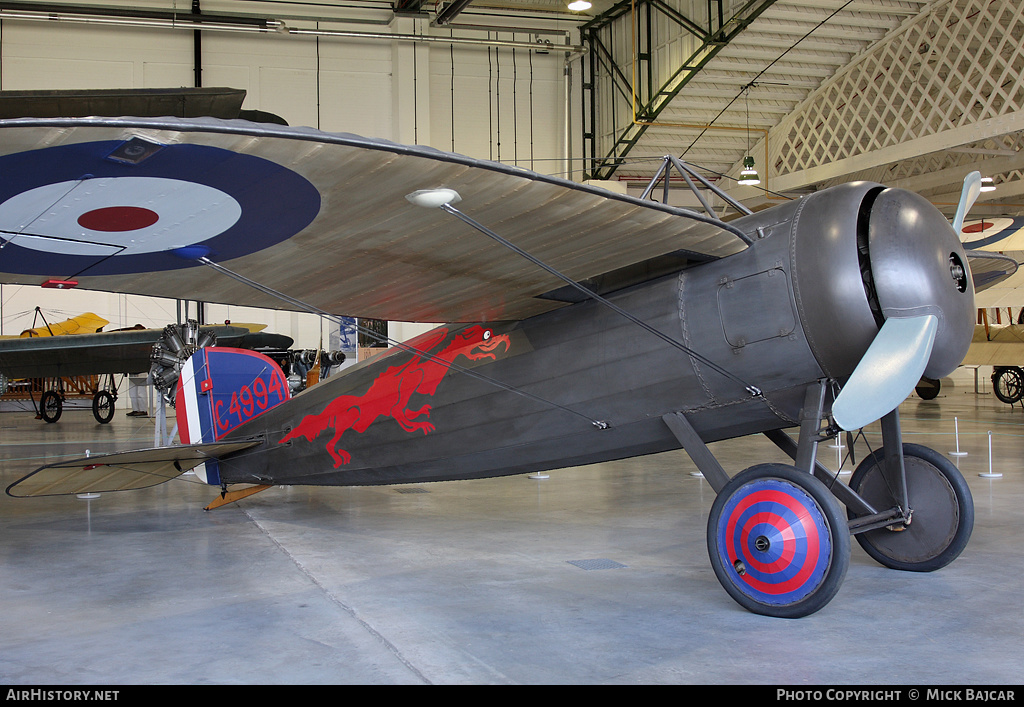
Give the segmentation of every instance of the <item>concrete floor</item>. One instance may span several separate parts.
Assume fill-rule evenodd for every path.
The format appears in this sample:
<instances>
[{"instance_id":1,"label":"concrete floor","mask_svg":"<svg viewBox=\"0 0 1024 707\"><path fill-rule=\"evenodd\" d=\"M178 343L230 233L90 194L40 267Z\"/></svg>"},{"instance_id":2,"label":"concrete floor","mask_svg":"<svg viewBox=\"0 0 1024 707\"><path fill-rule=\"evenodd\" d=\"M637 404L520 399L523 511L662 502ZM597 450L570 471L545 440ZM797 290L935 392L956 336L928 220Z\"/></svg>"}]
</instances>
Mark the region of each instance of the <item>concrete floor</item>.
<instances>
[{"instance_id":1,"label":"concrete floor","mask_svg":"<svg viewBox=\"0 0 1024 707\"><path fill-rule=\"evenodd\" d=\"M954 457L973 491L977 517L972 541L958 561L933 574L904 573L882 568L854 543L850 568L839 595L820 612L799 620L770 619L743 611L721 588L708 561L704 529L714 494L682 452L553 472L546 481L519 477L403 487L273 489L212 513L201 510L216 492L187 477L145 491L105 494L97 500L0 498L0 684L383 684L634 683L972 685L1020 683L1023 665L1024 501L1024 412L960 385L927 402L912 398L901 407L905 438L947 453L955 449L954 417L966 457ZM0 415L0 481L5 487L48 457L152 445L152 421L119 415L102 427L84 410L47 425L22 412ZM730 474L757 462L784 459L763 437L713 445ZM837 450L822 446L819 459L835 469ZM997 479L981 478L989 466L989 430Z\"/></svg>"}]
</instances>

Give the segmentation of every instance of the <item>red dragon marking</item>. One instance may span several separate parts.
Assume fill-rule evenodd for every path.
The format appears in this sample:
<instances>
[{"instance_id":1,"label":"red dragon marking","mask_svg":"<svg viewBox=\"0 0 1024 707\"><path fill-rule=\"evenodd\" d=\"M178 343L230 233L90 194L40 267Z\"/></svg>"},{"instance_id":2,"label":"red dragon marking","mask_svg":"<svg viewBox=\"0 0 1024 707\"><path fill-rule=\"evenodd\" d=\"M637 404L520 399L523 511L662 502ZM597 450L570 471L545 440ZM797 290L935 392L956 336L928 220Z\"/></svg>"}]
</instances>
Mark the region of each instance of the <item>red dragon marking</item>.
<instances>
[{"instance_id":1,"label":"red dragon marking","mask_svg":"<svg viewBox=\"0 0 1024 707\"><path fill-rule=\"evenodd\" d=\"M351 461L351 454L337 447L343 433L350 429L362 435L379 417L391 417L407 432L422 431L425 435L435 429L432 423L415 418L429 417L431 406L426 404L414 410L408 406L413 393L432 395L456 358L462 355L471 360L496 359L498 347L510 350L509 335L492 336L492 331L476 324L457 333L449 344L438 352L430 354L430 350L441 343L448 335L447 329L437 329L417 338L408 344L420 352L405 364L389 367L373 381L366 393L359 395L343 395L335 399L319 414L306 415L301 422L278 443L284 443L302 436L311 442L329 428L334 430L333 436L326 446L336 468Z\"/></svg>"}]
</instances>

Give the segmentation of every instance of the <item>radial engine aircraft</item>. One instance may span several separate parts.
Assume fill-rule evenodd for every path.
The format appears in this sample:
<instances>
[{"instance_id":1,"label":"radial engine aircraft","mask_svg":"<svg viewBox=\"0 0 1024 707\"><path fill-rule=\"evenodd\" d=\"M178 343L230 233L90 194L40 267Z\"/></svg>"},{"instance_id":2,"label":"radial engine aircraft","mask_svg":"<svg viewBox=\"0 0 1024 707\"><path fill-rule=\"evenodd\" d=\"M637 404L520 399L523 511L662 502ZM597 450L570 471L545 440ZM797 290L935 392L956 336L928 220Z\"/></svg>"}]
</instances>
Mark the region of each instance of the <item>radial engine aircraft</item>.
<instances>
[{"instance_id":1,"label":"radial engine aircraft","mask_svg":"<svg viewBox=\"0 0 1024 707\"><path fill-rule=\"evenodd\" d=\"M852 535L883 566L912 571L936 571L961 554L973 530L973 501L957 468L930 448L902 442L897 408L922 376L941 378L958 366L972 338L975 290L970 263L956 235L979 186L970 179L954 225L919 195L866 182L844 184L762 211L723 223L710 209L694 211L433 149L308 129L204 119L85 118L0 120L0 282L72 281L83 288L403 321L448 322L290 397L280 371L252 352L207 347L190 358L178 379L177 408L182 444L45 465L7 488L16 497L142 488L193 469L225 498L271 485L368 485L472 479L539 471L684 448L716 492L706 531L710 561L725 590L748 611L795 618L815 612L832 600L847 573ZM815 459L818 443L881 419L883 445L861 462L847 486ZM793 464L761 463L730 476L707 443L762 433L793 458ZM675 168L694 184L700 175L675 158L667 158L644 198ZM1011 272L1015 265L990 254L983 269ZM694 192L726 194L706 181Z\"/></svg>"}]
</instances>

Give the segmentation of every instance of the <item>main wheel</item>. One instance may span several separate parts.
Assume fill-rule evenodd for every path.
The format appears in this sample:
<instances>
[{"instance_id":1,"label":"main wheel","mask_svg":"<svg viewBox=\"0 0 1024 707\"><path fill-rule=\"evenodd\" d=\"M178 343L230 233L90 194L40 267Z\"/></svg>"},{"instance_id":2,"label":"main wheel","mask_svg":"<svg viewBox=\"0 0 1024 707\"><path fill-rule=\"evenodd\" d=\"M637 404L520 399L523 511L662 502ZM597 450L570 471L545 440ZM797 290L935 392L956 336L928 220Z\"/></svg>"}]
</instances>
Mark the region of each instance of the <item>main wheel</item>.
<instances>
[{"instance_id":1,"label":"main wheel","mask_svg":"<svg viewBox=\"0 0 1024 707\"><path fill-rule=\"evenodd\" d=\"M931 400L937 397L941 388L941 380L922 377L915 387L915 391L920 398L924 400Z\"/></svg>"},{"instance_id":2,"label":"main wheel","mask_svg":"<svg viewBox=\"0 0 1024 707\"><path fill-rule=\"evenodd\" d=\"M1024 397L1024 371L1017 367L1001 367L994 370L992 377L994 393L999 400L1007 404L1013 405Z\"/></svg>"},{"instance_id":3,"label":"main wheel","mask_svg":"<svg viewBox=\"0 0 1024 707\"><path fill-rule=\"evenodd\" d=\"M107 391L98 391L94 396L92 403L92 409L95 419L101 424L106 424L110 422L114 415L115 409L115 401L113 395Z\"/></svg>"},{"instance_id":4,"label":"main wheel","mask_svg":"<svg viewBox=\"0 0 1024 707\"><path fill-rule=\"evenodd\" d=\"M63 408L63 402L61 396L55 391L47 391L42 394L40 402L40 414L43 420L48 423L54 423L58 421L61 416Z\"/></svg>"},{"instance_id":5,"label":"main wheel","mask_svg":"<svg viewBox=\"0 0 1024 707\"><path fill-rule=\"evenodd\" d=\"M965 480L953 463L934 450L920 445L904 443L903 448L908 501L912 515L910 523L871 530L854 536L866 553L881 564L894 569L924 572L937 570L953 561L965 548L973 531L974 507L972 496ZM876 509L882 511L897 506L897 500L883 473L884 449L879 449L864 459L850 478L849 486Z\"/></svg>"},{"instance_id":6,"label":"main wheel","mask_svg":"<svg viewBox=\"0 0 1024 707\"><path fill-rule=\"evenodd\" d=\"M763 464L749 468L732 478L718 494L710 512L707 536L710 559L715 572L726 591L741 605L754 613L783 618L796 618L812 614L826 605L839 590L849 565L850 537L846 520L837 501L823 484L808 473L783 464Z\"/></svg>"}]
</instances>

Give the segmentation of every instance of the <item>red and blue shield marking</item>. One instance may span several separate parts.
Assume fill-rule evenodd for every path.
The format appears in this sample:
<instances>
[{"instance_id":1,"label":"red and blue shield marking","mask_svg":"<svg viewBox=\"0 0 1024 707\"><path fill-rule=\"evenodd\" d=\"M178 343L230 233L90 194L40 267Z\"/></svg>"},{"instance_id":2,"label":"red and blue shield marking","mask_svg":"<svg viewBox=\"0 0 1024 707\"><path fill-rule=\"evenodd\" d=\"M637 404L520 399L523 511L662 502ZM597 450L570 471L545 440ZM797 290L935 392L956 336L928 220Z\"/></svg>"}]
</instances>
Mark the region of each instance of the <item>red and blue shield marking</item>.
<instances>
[{"instance_id":1,"label":"red and blue shield marking","mask_svg":"<svg viewBox=\"0 0 1024 707\"><path fill-rule=\"evenodd\" d=\"M743 486L730 498L723 509L717 531L718 548L723 565L737 587L750 597L764 604L785 605L799 601L814 592L823 580L829 566L832 549L829 529L822 513L811 496L795 485L775 479L763 479ZM737 560L742 564L742 574L737 566Z\"/></svg>"},{"instance_id":2,"label":"red and blue shield marking","mask_svg":"<svg viewBox=\"0 0 1024 707\"><path fill-rule=\"evenodd\" d=\"M139 139L124 141L98 141L57 146L0 156L0 242L4 247L4 271L32 275L79 274L96 276L179 269L197 265L191 259L201 254L217 260L230 260L263 250L294 236L314 220L322 206L318 189L303 176L268 159L205 145L145 143L136 159L126 159Z\"/></svg>"},{"instance_id":3,"label":"red and blue shield marking","mask_svg":"<svg viewBox=\"0 0 1024 707\"><path fill-rule=\"evenodd\" d=\"M184 365L179 376L176 396L176 413L180 440L185 444L219 441L232 430L288 399L290 395L286 377L280 367L271 359L254 351L221 347L200 348ZM220 484L217 461L205 462L205 468L198 468L195 472L209 484Z\"/></svg>"}]
</instances>

